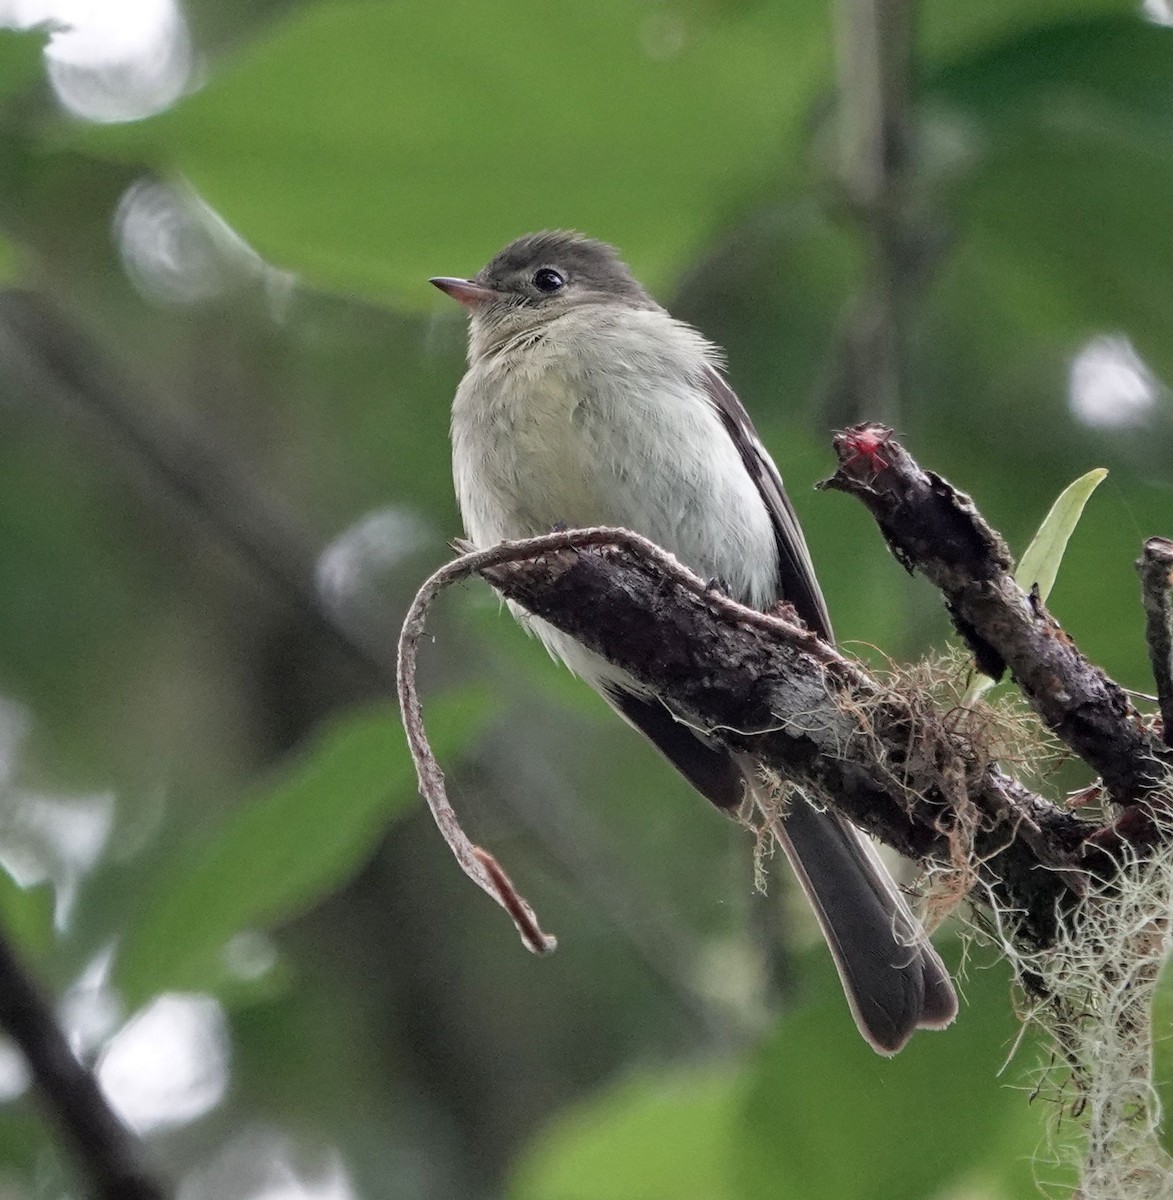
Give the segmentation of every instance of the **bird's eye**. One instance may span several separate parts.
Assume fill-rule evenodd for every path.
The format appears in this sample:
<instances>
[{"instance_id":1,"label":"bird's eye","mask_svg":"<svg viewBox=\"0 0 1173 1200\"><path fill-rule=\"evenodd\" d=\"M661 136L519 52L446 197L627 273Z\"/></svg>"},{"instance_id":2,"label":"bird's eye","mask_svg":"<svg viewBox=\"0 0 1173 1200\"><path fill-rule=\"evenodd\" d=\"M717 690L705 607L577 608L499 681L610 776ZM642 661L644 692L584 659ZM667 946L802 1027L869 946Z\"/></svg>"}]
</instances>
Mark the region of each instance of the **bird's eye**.
<instances>
[{"instance_id":1,"label":"bird's eye","mask_svg":"<svg viewBox=\"0 0 1173 1200\"><path fill-rule=\"evenodd\" d=\"M541 268L535 272L532 278L533 286L542 293L551 294L561 289L566 284L563 276L557 271L550 268Z\"/></svg>"}]
</instances>

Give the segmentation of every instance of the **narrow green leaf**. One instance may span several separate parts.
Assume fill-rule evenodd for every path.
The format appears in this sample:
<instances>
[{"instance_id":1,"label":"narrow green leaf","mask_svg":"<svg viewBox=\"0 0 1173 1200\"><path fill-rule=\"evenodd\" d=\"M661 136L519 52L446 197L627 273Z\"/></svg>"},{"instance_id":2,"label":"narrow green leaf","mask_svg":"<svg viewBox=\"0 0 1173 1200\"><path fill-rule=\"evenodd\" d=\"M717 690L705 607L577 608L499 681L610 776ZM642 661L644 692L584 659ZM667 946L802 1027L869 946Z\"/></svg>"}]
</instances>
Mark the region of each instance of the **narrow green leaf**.
<instances>
[{"instance_id":1,"label":"narrow green leaf","mask_svg":"<svg viewBox=\"0 0 1173 1200\"><path fill-rule=\"evenodd\" d=\"M383 706L333 724L322 733L311 751L283 771L281 777L236 811L206 845L175 860L154 895L145 900L142 920L130 934L118 959L117 980L132 1008L163 988L213 987L224 975L218 956L227 940L243 930L271 925L303 911L352 874L370 854L392 820L416 800L415 774L396 711ZM490 707L483 693L466 690L437 698L424 713L434 749L443 761L480 730Z\"/></svg>"},{"instance_id":2,"label":"narrow green leaf","mask_svg":"<svg viewBox=\"0 0 1173 1200\"><path fill-rule=\"evenodd\" d=\"M1072 482L1057 498L1019 562L1015 575L1016 582L1027 592L1037 584L1040 596L1045 603L1053 586L1069 540L1092 493L1109 472L1103 468L1096 468ZM994 686L994 680L983 674L977 673L962 703L972 705Z\"/></svg>"},{"instance_id":3,"label":"narrow green leaf","mask_svg":"<svg viewBox=\"0 0 1173 1200\"><path fill-rule=\"evenodd\" d=\"M1096 468L1075 480L1059 495L1021 559L1015 574L1016 581L1027 591L1036 585L1043 602L1047 599L1053 586L1069 540L1080 519L1088 499L1109 472L1103 468Z\"/></svg>"}]
</instances>

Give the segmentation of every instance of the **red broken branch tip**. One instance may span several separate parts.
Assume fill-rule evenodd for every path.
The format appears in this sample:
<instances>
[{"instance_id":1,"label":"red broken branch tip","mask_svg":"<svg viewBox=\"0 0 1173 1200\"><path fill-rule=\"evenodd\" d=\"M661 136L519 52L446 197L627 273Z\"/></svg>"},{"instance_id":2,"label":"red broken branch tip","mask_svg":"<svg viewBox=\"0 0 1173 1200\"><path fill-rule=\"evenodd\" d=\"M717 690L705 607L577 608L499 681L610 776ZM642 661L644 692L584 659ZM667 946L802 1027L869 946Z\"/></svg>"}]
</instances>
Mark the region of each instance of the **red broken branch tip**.
<instances>
[{"instance_id":1,"label":"red broken branch tip","mask_svg":"<svg viewBox=\"0 0 1173 1200\"><path fill-rule=\"evenodd\" d=\"M833 446L839 458L839 468L859 478L874 479L892 464L880 451L891 441L894 431L889 427L876 423L866 423L835 432L833 439Z\"/></svg>"}]
</instances>

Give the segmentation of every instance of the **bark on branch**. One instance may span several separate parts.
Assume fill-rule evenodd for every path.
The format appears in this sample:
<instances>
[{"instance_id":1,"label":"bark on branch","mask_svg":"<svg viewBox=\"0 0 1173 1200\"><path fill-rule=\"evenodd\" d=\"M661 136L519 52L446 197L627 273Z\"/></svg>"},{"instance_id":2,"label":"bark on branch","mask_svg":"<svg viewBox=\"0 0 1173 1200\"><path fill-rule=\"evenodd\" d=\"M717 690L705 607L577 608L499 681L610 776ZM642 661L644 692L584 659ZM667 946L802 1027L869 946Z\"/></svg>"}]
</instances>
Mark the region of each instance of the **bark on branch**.
<instances>
[{"instance_id":1,"label":"bark on branch","mask_svg":"<svg viewBox=\"0 0 1173 1200\"><path fill-rule=\"evenodd\" d=\"M420 593L430 595L451 578L478 573L509 599L568 633L654 690L676 716L838 809L880 840L922 863L964 868L1003 912L1016 914L1016 938L1031 948L1052 945L1092 866L1100 876L1112 868L1102 850L1141 827L1101 826L1051 802L1006 774L968 729L909 691L890 687L814 635L785 608L769 615L745 608L713 589L663 551L628 530L575 530L479 551L445 567ZM889 544L907 568L921 570L941 589L957 627L987 672L1010 670L1043 721L1102 776L1107 792L1139 818L1169 779L1170 751L1142 719L1119 686L1086 660L1037 599L1014 583L1007 548L968 499L938 476L922 470L883 426L859 426L836 437L840 470L824 485L855 494L872 510ZM421 606L413 637L423 631Z\"/></svg>"},{"instance_id":2,"label":"bark on branch","mask_svg":"<svg viewBox=\"0 0 1173 1200\"><path fill-rule=\"evenodd\" d=\"M1142 592L1146 618L1146 639L1157 692L1164 742L1173 747L1173 539L1154 537L1147 540L1137 566L1142 582Z\"/></svg>"},{"instance_id":3,"label":"bark on branch","mask_svg":"<svg viewBox=\"0 0 1173 1200\"><path fill-rule=\"evenodd\" d=\"M1003 906L1022 912L1029 939L1044 945L1054 936L1054 921L1070 892L1068 871L1077 864L1084 825L981 759L967 739L954 735L939 716L885 686L793 619L751 611L716 593L645 540L620 530L591 530L564 534L565 547L484 568L479 572L508 598L567 632L656 690L677 716L838 808L867 831L914 860L956 866L959 846L970 838L984 881L996 891ZM595 543L583 548L584 534Z\"/></svg>"},{"instance_id":4,"label":"bark on branch","mask_svg":"<svg viewBox=\"0 0 1173 1200\"><path fill-rule=\"evenodd\" d=\"M1027 593L1014 580L1010 555L1001 537L987 525L970 498L934 473L921 469L885 426L863 425L838 434L834 443L841 462L836 474L821 485L853 494L869 508L894 554L910 572L921 571L941 590L955 627L975 654L980 669L998 679L1006 667L1046 725L1095 770L1115 802L1137 805L1168 786L1173 754L1146 725L1122 688L1083 656L1034 591Z\"/></svg>"}]
</instances>

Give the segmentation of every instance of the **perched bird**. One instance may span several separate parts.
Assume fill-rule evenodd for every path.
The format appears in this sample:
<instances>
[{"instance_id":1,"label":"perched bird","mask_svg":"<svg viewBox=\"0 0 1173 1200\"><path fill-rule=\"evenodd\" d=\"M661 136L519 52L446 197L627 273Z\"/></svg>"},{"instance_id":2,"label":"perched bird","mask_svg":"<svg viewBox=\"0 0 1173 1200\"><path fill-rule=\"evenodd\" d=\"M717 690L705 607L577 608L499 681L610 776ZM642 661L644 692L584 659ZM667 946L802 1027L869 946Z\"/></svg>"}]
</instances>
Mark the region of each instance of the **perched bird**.
<instances>
[{"instance_id":1,"label":"perched bird","mask_svg":"<svg viewBox=\"0 0 1173 1200\"><path fill-rule=\"evenodd\" d=\"M467 537L478 546L545 534L557 527L620 526L644 535L745 604L765 610L785 599L822 638L832 641L831 624L801 529L778 472L722 372L722 353L693 328L675 319L650 297L610 245L571 232L547 232L522 237L508 245L472 279L440 277L430 281L464 306L470 316L467 371L455 395L451 427L455 486ZM917 1028L943 1028L956 1016L957 1001L948 973L867 839L844 818L796 799L774 830L813 907L835 961L854 1018L865 1039L882 1055L897 1052ZM702 795L723 810L735 809L757 783L750 765L675 718L656 695L564 633L516 608L513 613L559 658L646 736Z\"/></svg>"}]
</instances>

